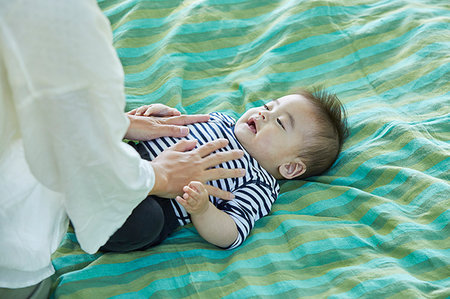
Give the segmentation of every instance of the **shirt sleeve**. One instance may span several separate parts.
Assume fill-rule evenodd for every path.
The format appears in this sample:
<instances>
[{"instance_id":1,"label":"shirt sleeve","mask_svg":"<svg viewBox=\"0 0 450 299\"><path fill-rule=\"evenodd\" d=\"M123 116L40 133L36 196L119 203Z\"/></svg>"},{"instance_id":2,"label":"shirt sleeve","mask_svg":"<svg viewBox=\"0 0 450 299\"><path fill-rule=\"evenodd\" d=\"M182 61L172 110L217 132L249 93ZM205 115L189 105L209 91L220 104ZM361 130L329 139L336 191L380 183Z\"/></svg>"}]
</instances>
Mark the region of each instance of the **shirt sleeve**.
<instances>
[{"instance_id":1,"label":"shirt sleeve","mask_svg":"<svg viewBox=\"0 0 450 299\"><path fill-rule=\"evenodd\" d=\"M223 249L232 249L241 245L248 236L256 221L270 213L271 207L277 197L274 186L270 186L262 182L251 182L233 192L236 198L231 201L222 201L218 207L226 213L231 216L235 223L238 230L238 236L234 243Z\"/></svg>"},{"instance_id":2,"label":"shirt sleeve","mask_svg":"<svg viewBox=\"0 0 450 299\"><path fill-rule=\"evenodd\" d=\"M154 185L154 172L149 162L140 159L136 151L122 141L130 123L124 114L124 77L122 67L112 44L112 36L109 22L101 12L95 0L47 0L41 1L19 0L6 3L8 11L1 23L4 62L14 98L15 107L25 150L25 157L34 176L49 189L64 194L64 207L74 226L79 243L85 252L94 253L121 226L136 205L145 198Z\"/></svg>"}]
</instances>

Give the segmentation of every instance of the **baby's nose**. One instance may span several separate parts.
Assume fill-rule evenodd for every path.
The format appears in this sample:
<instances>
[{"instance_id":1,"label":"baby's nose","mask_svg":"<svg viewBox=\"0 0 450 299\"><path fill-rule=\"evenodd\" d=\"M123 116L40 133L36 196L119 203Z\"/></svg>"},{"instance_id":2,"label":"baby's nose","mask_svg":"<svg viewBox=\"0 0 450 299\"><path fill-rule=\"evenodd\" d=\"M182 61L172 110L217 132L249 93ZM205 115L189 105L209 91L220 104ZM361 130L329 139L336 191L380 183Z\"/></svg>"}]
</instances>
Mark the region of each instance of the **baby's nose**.
<instances>
[{"instance_id":1,"label":"baby's nose","mask_svg":"<svg viewBox=\"0 0 450 299\"><path fill-rule=\"evenodd\" d=\"M265 120L265 116L261 113L263 112L259 112L259 115L262 116L262 119Z\"/></svg>"}]
</instances>

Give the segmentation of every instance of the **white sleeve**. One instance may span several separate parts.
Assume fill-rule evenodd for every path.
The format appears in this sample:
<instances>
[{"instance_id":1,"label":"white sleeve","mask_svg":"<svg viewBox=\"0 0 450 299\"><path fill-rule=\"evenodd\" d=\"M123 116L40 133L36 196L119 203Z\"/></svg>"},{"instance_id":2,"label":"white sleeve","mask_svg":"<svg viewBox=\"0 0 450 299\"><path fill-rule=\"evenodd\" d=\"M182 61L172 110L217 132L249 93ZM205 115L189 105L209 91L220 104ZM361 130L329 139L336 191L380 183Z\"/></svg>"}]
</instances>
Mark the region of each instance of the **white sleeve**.
<instances>
[{"instance_id":1,"label":"white sleeve","mask_svg":"<svg viewBox=\"0 0 450 299\"><path fill-rule=\"evenodd\" d=\"M149 163L141 159L137 153L122 141L129 124L124 114L124 99L123 70L112 44L112 36L109 22L103 15L94 0L28 0L6 1L0 0L0 9L9 8L2 21L3 53L25 149L25 157L34 176L49 189L64 194L66 211L75 228L78 240L85 251L93 254L126 219L136 205L144 199L154 185L154 172Z\"/></svg>"}]
</instances>

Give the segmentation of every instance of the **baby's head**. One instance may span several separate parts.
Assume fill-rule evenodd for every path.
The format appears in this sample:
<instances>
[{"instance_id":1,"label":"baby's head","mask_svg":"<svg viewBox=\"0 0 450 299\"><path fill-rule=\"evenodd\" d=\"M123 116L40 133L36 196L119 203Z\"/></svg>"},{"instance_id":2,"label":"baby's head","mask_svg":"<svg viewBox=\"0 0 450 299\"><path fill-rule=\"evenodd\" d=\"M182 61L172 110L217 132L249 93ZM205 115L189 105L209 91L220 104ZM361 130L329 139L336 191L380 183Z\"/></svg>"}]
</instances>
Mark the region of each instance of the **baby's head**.
<instances>
[{"instance_id":1,"label":"baby's head","mask_svg":"<svg viewBox=\"0 0 450 299\"><path fill-rule=\"evenodd\" d=\"M313 93L302 90L294 94L291 94L270 102L263 106L250 109L238 119L235 128L236 137L248 152L271 174L278 179L304 178L322 173L334 163L340 151L343 141L347 134L347 129L345 117L345 111L341 103L335 95L329 94L324 91L317 91Z\"/></svg>"}]
</instances>

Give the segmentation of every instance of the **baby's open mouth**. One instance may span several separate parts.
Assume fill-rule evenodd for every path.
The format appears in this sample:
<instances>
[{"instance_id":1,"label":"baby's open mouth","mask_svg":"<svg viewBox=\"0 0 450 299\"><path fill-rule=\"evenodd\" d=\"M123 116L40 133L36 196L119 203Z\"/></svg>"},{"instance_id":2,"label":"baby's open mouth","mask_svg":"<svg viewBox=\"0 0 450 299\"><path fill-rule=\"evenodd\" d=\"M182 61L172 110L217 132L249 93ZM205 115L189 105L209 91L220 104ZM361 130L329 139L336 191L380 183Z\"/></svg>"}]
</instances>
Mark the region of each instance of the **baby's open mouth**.
<instances>
[{"instance_id":1,"label":"baby's open mouth","mask_svg":"<svg viewBox=\"0 0 450 299\"><path fill-rule=\"evenodd\" d=\"M250 130L255 134L257 133L256 125L254 120L253 119L249 119L247 122L247 126L248 125Z\"/></svg>"}]
</instances>

